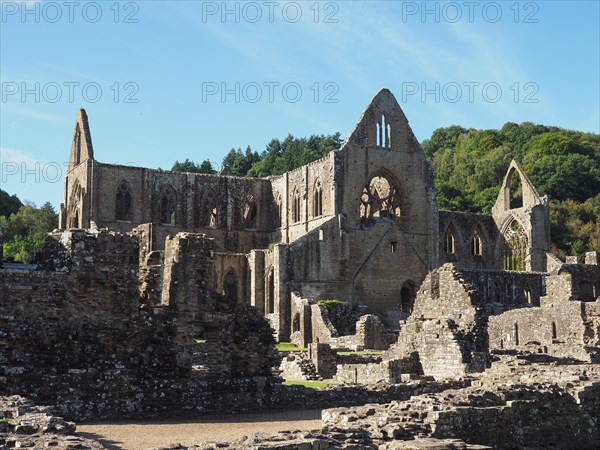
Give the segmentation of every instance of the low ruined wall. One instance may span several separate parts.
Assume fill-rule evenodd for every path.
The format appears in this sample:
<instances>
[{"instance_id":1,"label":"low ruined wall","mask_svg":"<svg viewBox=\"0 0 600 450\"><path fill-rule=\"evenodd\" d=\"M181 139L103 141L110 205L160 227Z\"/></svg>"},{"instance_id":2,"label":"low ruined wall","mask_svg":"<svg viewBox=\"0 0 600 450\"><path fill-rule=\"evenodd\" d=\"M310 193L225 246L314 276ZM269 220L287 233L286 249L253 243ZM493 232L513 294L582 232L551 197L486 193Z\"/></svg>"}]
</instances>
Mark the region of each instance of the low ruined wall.
<instances>
[{"instance_id":1,"label":"low ruined wall","mask_svg":"<svg viewBox=\"0 0 600 450\"><path fill-rule=\"evenodd\" d=\"M490 317L489 326L490 349L519 349L546 353L552 356L574 358L585 361L590 361L590 356L585 351L583 345L585 328L581 312L582 308L580 302L574 302L555 308L529 308L522 310L512 310L498 316Z\"/></svg>"},{"instance_id":2,"label":"low ruined wall","mask_svg":"<svg viewBox=\"0 0 600 450\"><path fill-rule=\"evenodd\" d=\"M401 327L398 340L384 355L384 360L410 358L416 354L422 374L439 378L448 378L461 376L469 372L485 370L487 362L487 316L483 313L482 300L473 286L463 280L460 272L456 271L452 265L447 264L430 273L420 287L412 314Z\"/></svg>"},{"instance_id":3,"label":"low ruined wall","mask_svg":"<svg viewBox=\"0 0 600 450\"><path fill-rule=\"evenodd\" d=\"M545 294L543 283L544 273L494 270L461 270L460 272L463 279L476 288L480 295L482 300L491 314L493 314L516 307L523 306L539 306L541 297Z\"/></svg>"},{"instance_id":4,"label":"low ruined wall","mask_svg":"<svg viewBox=\"0 0 600 450\"><path fill-rule=\"evenodd\" d=\"M401 374L401 367L399 359L391 361L386 361L378 363L358 364L345 364L337 366L336 380L342 383L355 384L397 383L400 382Z\"/></svg>"}]
</instances>

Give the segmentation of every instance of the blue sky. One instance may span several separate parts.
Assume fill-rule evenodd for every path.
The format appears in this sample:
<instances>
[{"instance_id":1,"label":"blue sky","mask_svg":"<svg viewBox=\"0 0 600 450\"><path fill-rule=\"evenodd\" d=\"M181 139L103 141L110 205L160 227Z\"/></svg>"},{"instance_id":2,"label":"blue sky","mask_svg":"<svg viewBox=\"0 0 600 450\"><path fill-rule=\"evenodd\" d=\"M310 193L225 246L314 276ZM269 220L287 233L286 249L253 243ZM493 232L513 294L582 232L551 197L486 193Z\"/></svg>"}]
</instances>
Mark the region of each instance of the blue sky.
<instances>
[{"instance_id":1,"label":"blue sky","mask_svg":"<svg viewBox=\"0 0 600 450\"><path fill-rule=\"evenodd\" d=\"M170 168L175 160L210 160L218 165L232 146L262 151L271 138L340 132L346 137L373 95L382 87L390 88L402 106L419 141L429 137L434 129L455 124L470 128L500 128L506 122L532 122L600 133L600 14L599 1L477 2L298 2L104 1L46 2L1 1L0 36L0 188L39 205L48 200L57 207L61 201L64 175L77 108L84 107L88 113L96 159L103 162Z\"/></svg>"}]
</instances>

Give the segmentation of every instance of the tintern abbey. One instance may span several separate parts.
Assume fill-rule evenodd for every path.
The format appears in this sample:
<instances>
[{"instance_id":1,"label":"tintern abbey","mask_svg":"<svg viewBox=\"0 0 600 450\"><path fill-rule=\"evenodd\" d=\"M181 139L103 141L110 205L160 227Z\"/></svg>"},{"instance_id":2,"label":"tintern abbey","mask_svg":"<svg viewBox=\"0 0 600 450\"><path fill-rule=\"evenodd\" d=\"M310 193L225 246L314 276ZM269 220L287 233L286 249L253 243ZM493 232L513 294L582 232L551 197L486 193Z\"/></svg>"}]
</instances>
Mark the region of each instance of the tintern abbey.
<instances>
[{"instance_id":1,"label":"tintern abbey","mask_svg":"<svg viewBox=\"0 0 600 450\"><path fill-rule=\"evenodd\" d=\"M269 408L345 408L323 410L323 433L255 438L271 449L308 448L470 448L465 443L505 448L595 448L600 438L600 268L595 251L563 261L552 255L548 198L539 195L517 160L510 163L490 215L438 210L433 170L392 92L384 88L375 95L340 148L311 163L284 174L261 179L231 176L226 167L216 175L185 173L102 163L96 159L88 117L83 108L77 112L58 230L51 232L31 268L0 263L0 387L3 395L27 395L40 404L53 405L53 413L78 420L244 411ZM319 390L282 384L282 380L331 380L341 386ZM294 343L308 353L285 355L275 350L275 341ZM26 400L0 399L1 411L23 411ZM386 446L391 442L415 441L414 447ZM242 442L225 448L258 448ZM521 187L513 192L517 176Z\"/></svg>"},{"instance_id":2,"label":"tintern abbey","mask_svg":"<svg viewBox=\"0 0 600 450\"><path fill-rule=\"evenodd\" d=\"M103 228L140 234L143 259L149 263L162 261L166 238L182 231L202 233L216 241L217 290L230 298L256 306L270 321L280 340L299 339L310 343L312 331L301 300L335 299L365 307L366 312L378 315L387 327L393 329L411 313L417 290L429 272L450 261L460 268L478 270L517 270L527 272L546 272L550 238L547 198L540 197L516 161L511 163L491 215L437 211L433 173L396 99L387 89L376 95L341 148L312 163L279 176L263 179L183 173L101 163L95 159L88 119L84 109L78 112L61 210L60 228ZM541 279L528 277L509 285L491 281L485 284L486 293L505 310L523 304L539 304ZM516 176L521 178L522 205L515 209L510 209L510 180Z\"/></svg>"}]
</instances>

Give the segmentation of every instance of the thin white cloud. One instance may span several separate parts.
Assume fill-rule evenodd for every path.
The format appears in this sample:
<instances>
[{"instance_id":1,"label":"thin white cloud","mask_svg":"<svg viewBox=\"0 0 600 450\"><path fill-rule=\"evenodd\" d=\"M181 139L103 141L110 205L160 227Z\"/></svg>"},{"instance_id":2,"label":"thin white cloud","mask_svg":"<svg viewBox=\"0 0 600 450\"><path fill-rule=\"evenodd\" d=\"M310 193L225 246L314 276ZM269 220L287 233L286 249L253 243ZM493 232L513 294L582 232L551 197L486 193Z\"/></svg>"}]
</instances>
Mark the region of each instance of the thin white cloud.
<instances>
[{"instance_id":1,"label":"thin white cloud","mask_svg":"<svg viewBox=\"0 0 600 450\"><path fill-rule=\"evenodd\" d=\"M13 105L7 104L2 105L2 112L5 113L7 112L42 121L51 123L64 124L71 124L73 120L69 120L62 116L52 114L48 114L43 112L31 109Z\"/></svg>"}]
</instances>

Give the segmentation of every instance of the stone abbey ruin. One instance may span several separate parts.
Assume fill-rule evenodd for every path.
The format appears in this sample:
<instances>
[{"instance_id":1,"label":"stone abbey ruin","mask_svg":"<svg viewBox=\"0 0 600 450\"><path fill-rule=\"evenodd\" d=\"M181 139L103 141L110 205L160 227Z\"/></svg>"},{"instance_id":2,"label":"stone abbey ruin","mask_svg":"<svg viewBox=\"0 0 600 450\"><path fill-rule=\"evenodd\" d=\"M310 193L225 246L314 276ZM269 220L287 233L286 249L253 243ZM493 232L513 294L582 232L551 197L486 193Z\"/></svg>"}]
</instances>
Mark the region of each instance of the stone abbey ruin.
<instances>
[{"instance_id":1,"label":"stone abbey ruin","mask_svg":"<svg viewBox=\"0 0 600 450\"><path fill-rule=\"evenodd\" d=\"M103 448L100 444L75 436L72 420L185 416L277 408L324 408L323 429L312 432L290 432L192 448L346 449L399 448L594 448L600 447L600 269L595 252L563 262L551 254L548 199L539 195L516 160L510 163L491 215L438 211L432 169L394 96L385 88L376 95L341 148L312 163L279 176L260 179L229 176L226 169L215 175L185 173L100 163L95 158L87 115L83 108L77 114L58 229L50 234L32 266L3 265L0 269L0 400L0 447ZM317 390L282 384L282 379L334 379L338 384ZM274 342L292 342L309 351L281 357ZM516 176L521 181L520 203L511 202L511 181ZM382 351L344 354L338 349Z\"/></svg>"}]
</instances>

